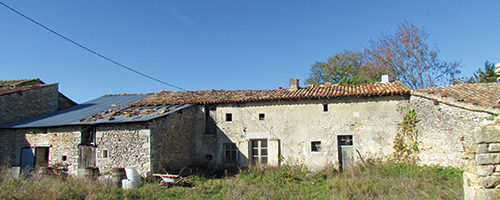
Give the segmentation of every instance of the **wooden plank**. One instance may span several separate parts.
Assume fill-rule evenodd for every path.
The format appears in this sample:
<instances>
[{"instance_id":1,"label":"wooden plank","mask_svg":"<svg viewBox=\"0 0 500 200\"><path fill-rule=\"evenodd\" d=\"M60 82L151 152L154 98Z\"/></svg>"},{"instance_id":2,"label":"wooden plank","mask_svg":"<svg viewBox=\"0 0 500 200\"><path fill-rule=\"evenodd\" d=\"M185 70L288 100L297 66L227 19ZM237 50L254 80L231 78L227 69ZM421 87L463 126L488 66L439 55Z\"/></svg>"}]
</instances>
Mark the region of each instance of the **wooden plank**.
<instances>
[{"instance_id":1,"label":"wooden plank","mask_svg":"<svg viewBox=\"0 0 500 200\"><path fill-rule=\"evenodd\" d=\"M354 150L353 146L348 145L344 145L340 146L342 158L342 169L344 170L348 170L354 166Z\"/></svg>"}]
</instances>

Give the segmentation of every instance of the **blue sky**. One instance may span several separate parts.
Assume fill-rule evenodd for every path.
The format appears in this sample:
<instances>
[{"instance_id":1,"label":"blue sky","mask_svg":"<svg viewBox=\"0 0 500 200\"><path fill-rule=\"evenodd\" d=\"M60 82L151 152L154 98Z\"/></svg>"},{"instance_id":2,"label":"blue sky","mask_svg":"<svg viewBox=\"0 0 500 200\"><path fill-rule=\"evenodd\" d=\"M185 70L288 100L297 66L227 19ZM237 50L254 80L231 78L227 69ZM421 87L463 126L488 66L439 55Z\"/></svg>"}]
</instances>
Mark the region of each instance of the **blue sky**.
<instances>
[{"instance_id":1,"label":"blue sky","mask_svg":"<svg viewBox=\"0 0 500 200\"><path fill-rule=\"evenodd\" d=\"M274 89L288 86L288 78L299 78L302 84L309 75L311 65L318 61L325 61L331 56L344 50L361 51L370 45L369 40L378 38L384 32L394 34L398 23L408 20L427 29L431 33L430 44L440 50L439 56L442 61L462 61L462 75L469 76L488 60L494 63L500 62L500 1L494 0L468 1L416 1L412 0L390 1L243 1L96 1L30 1L0 0L4 3L44 25L89 48L124 65L173 85L190 90L233 89ZM25 19L0 5L0 80L39 78L47 83L59 83L60 92L80 103L108 94L159 92L163 90L178 90L135 74L88 52Z\"/></svg>"}]
</instances>

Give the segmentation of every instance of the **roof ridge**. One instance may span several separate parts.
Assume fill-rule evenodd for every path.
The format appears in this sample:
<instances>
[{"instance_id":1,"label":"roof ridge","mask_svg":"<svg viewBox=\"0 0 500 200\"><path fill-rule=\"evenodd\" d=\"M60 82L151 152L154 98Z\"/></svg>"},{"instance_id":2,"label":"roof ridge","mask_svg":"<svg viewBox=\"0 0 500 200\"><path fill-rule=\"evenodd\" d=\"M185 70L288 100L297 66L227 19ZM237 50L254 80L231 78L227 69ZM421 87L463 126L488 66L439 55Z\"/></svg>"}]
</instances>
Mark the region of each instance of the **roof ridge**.
<instances>
[{"instance_id":1,"label":"roof ridge","mask_svg":"<svg viewBox=\"0 0 500 200\"><path fill-rule=\"evenodd\" d=\"M156 93L146 93L130 94L124 93L122 94L106 94L102 96L131 96L146 95L152 95Z\"/></svg>"},{"instance_id":2,"label":"roof ridge","mask_svg":"<svg viewBox=\"0 0 500 200\"><path fill-rule=\"evenodd\" d=\"M239 103L261 101L283 100L321 98L326 98L348 96L377 96L398 94L402 95L410 93L411 89L399 81L386 83L374 83L351 85L341 85L335 84L330 86L324 87L300 88L296 90L291 90L282 88L269 90L268 89L260 90L214 90L178 91L179 92L167 91L163 91L156 93L151 96L130 104L132 106L170 104L206 104L229 103Z\"/></svg>"}]
</instances>

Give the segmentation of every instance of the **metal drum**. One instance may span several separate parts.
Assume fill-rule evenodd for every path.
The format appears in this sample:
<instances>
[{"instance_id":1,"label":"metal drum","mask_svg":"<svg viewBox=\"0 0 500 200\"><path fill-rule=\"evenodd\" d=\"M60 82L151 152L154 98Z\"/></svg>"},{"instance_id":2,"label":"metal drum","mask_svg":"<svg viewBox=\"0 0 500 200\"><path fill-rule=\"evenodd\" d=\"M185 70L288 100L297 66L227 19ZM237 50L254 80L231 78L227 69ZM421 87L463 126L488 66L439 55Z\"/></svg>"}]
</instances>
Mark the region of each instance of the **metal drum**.
<instances>
[{"instance_id":1,"label":"metal drum","mask_svg":"<svg viewBox=\"0 0 500 200\"><path fill-rule=\"evenodd\" d=\"M112 168L112 180L115 185L120 188L122 187L122 180L125 179L126 179L125 169L123 168Z\"/></svg>"}]
</instances>

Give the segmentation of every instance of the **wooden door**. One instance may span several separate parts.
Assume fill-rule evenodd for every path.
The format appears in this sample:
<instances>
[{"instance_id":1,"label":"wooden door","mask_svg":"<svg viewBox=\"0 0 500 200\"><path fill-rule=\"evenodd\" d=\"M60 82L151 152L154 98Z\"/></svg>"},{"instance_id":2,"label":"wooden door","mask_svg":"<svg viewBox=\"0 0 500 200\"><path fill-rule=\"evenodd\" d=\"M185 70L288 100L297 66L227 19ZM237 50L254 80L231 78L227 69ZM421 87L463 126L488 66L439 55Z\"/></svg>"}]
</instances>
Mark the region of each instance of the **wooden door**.
<instances>
[{"instance_id":1,"label":"wooden door","mask_svg":"<svg viewBox=\"0 0 500 200\"><path fill-rule=\"evenodd\" d=\"M29 148L22 148L21 151L21 170L26 173L31 172L33 172L32 171L34 167L35 153L35 149L33 148L27 147Z\"/></svg>"},{"instance_id":2,"label":"wooden door","mask_svg":"<svg viewBox=\"0 0 500 200\"><path fill-rule=\"evenodd\" d=\"M88 167L96 167L96 147L92 146L83 145L79 145L79 153L80 151L79 160L79 169L84 169Z\"/></svg>"},{"instance_id":3,"label":"wooden door","mask_svg":"<svg viewBox=\"0 0 500 200\"><path fill-rule=\"evenodd\" d=\"M353 139L352 135L348 135L344 136L338 136L338 148L339 156L340 170L349 170L354 164L354 156Z\"/></svg>"}]
</instances>

